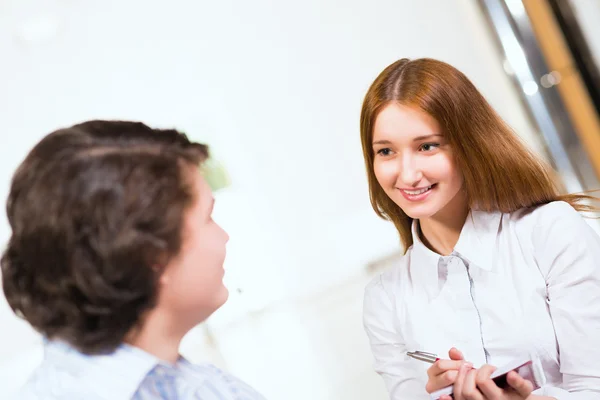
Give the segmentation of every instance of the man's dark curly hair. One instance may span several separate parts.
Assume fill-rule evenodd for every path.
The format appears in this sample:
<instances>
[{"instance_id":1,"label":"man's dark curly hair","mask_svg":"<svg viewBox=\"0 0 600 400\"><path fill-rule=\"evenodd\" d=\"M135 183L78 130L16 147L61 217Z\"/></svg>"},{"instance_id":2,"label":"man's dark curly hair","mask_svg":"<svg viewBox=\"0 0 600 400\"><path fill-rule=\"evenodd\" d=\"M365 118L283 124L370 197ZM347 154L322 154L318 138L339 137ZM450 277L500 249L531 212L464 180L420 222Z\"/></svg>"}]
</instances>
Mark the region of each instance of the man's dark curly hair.
<instances>
[{"instance_id":1,"label":"man's dark curly hair","mask_svg":"<svg viewBox=\"0 0 600 400\"><path fill-rule=\"evenodd\" d=\"M110 353L124 340L127 334L139 326L141 315L154 307L157 293L158 272L154 266L178 253L181 245L184 213L194 199L190 167L197 166L208 157L207 146L191 141L179 131L153 129L139 122L97 120L83 123L50 133L36 145L16 171L13 178L7 203L7 213L12 233L1 260L3 288L10 307L47 338L64 340L86 354Z\"/></svg>"}]
</instances>

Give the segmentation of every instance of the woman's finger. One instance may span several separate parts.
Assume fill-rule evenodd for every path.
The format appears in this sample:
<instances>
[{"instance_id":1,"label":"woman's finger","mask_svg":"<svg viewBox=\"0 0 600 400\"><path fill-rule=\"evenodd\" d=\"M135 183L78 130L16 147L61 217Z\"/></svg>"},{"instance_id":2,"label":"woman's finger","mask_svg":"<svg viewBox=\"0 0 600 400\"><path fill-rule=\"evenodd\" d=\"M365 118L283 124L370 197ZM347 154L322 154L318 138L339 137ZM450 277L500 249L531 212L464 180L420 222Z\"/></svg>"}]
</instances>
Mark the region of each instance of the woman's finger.
<instances>
[{"instance_id":1,"label":"woman's finger","mask_svg":"<svg viewBox=\"0 0 600 400\"><path fill-rule=\"evenodd\" d=\"M485 400L482 393L479 390L476 385L476 379L478 370L472 368L467 374L465 378L462 390L463 398L466 400Z\"/></svg>"},{"instance_id":2,"label":"woman's finger","mask_svg":"<svg viewBox=\"0 0 600 400\"><path fill-rule=\"evenodd\" d=\"M456 381L458 372L457 370L450 370L429 379L426 388L426 392L430 393L451 385Z\"/></svg>"},{"instance_id":3,"label":"woman's finger","mask_svg":"<svg viewBox=\"0 0 600 400\"><path fill-rule=\"evenodd\" d=\"M460 367L465 361L455 360L440 359L433 364L428 370L428 376L431 378L442 374L447 371L454 370L459 371ZM472 366L472 364L468 363L467 364Z\"/></svg>"},{"instance_id":4,"label":"woman's finger","mask_svg":"<svg viewBox=\"0 0 600 400\"><path fill-rule=\"evenodd\" d=\"M460 368L453 386L453 392L454 400L466 400L463 396L463 389L466 377L468 373L472 368L472 367L464 363Z\"/></svg>"},{"instance_id":5,"label":"woman's finger","mask_svg":"<svg viewBox=\"0 0 600 400\"><path fill-rule=\"evenodd\" d=\"M462 352L454 347L452 347L449 351L449 358L452 360L464 360L464 356Z\"/></svg>"},{"instance_id":6,"label":"woman's finger","mask_svg":"<svg viewBox=\"0 0 600 400\"><path fill-rule=\"evenodd\" d=\"M496 367L489 365L485 365L478 370L476 380L476 384L479 389L486 399L494 399L501 398L502 394L502 391L490 377L496 369Z\"/></svg>"},{"instance_id":7,"label":"woman's finger","mask_svg":"<svg viewBox=\"0 0 600 400\"><path fill-rule=\"evenodd\" d=\"M521 397L526 398L530 395L533 390L533 385L530 381L525 379L519 375L514 371L510 371L507 376L507 382Z\"/></svg>"}]
</instances>

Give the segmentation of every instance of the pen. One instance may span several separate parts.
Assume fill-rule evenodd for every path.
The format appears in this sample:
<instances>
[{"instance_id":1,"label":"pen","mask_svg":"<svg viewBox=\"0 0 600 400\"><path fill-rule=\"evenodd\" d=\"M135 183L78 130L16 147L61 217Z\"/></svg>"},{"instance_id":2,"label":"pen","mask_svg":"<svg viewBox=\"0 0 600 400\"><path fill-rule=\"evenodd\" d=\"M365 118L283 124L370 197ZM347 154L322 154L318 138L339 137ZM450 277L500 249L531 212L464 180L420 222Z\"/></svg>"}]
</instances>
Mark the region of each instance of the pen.
<instances>
[{"instance_id":1,"label":"pen","mask_svg":"<svg viewBox=\"0 0 600 400\"><path fill-rule=\"evenodd\" d=\"M414 351L416 352L408 352L406 353L408 356L418 360L430 363L434 363L440 359L436 354L418 351Z\"/></svg>"}]
</instances>

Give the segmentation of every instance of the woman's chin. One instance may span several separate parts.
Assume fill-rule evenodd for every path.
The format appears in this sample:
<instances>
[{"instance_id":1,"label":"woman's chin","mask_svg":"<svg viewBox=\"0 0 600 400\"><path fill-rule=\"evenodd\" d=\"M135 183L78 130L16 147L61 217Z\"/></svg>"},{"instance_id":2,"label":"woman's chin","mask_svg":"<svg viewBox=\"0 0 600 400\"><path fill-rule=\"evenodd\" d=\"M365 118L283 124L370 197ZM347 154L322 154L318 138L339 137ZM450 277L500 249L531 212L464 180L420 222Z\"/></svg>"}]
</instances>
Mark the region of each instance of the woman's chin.
<instances>
[{"instance_id":1,"label":"woman's chin","mask_svg":"<svg viewBox=\"0 0 600 400\"><path fill-rule=\"evenodd\" d=\"M436 208L428 205L422 204L424 205L414 205L411 207L407 207L403 208L403 212L412 219L416 220L420 220L429 218L435 215L439 210Z\"/></svg>"}]
</instances>

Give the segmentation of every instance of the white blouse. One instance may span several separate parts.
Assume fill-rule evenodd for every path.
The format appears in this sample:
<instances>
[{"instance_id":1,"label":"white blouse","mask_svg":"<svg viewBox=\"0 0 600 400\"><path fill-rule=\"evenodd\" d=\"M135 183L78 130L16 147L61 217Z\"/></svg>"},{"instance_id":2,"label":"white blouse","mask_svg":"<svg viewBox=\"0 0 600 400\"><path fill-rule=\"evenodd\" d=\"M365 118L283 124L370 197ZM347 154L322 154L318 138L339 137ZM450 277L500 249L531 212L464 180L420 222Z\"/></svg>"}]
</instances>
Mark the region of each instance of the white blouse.
<instances>
[{"instance_id":1,"label":"white blouse","mask_svg":"<svg viewBox=\"0 0 600 400\"><path fill-rule=\"evenodd\" d=\"M501 366L529 353L540 362L545 374L546 384L533 393L555 397L559 400L600 399L600 238L577 211L565 202L553 202L529 212L522 210L509 214L472 211L466 221L454 251L450 256L441 256L428 249L419 239L413 223L413 244L399 264L374 279L365 289L364 310L364 324L375 360L375 369L384 379L392 400L430 398L425 390L428 364L405 356L407 351L425 351L447 359L449 349L455 347L462 351L466 359L478 367L486 363Z\"/></svg>"}]
</instances>

